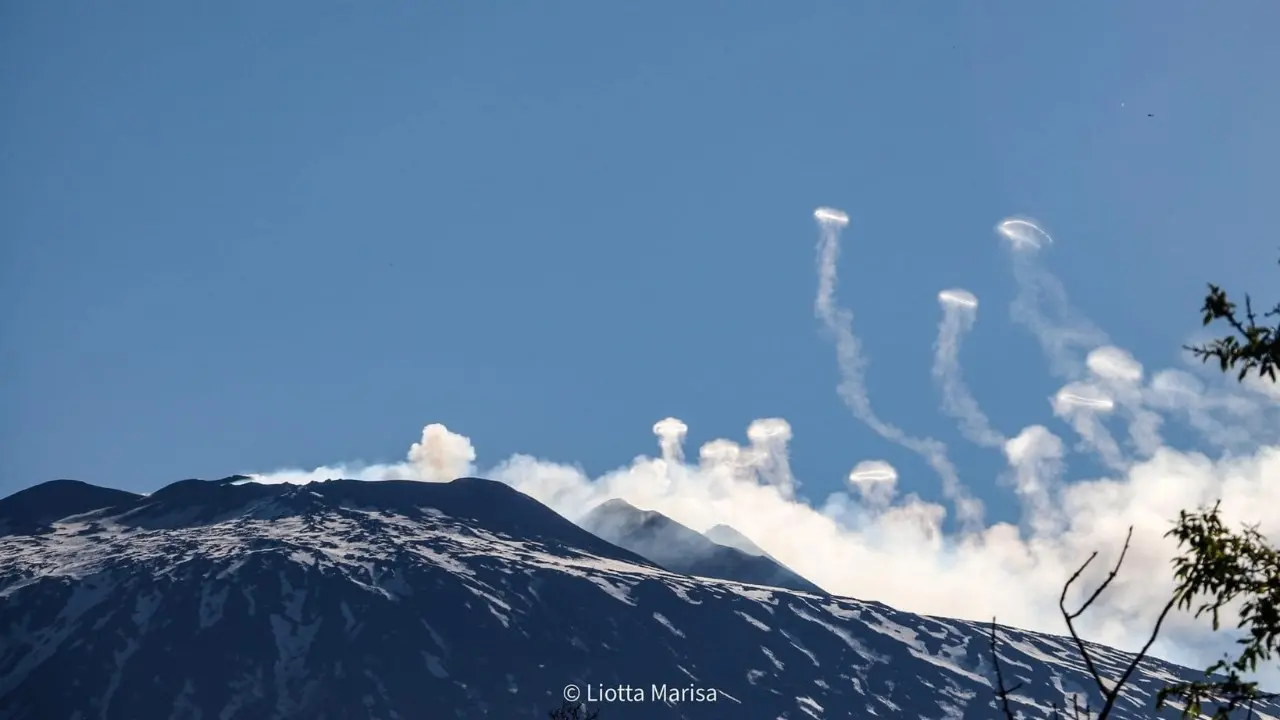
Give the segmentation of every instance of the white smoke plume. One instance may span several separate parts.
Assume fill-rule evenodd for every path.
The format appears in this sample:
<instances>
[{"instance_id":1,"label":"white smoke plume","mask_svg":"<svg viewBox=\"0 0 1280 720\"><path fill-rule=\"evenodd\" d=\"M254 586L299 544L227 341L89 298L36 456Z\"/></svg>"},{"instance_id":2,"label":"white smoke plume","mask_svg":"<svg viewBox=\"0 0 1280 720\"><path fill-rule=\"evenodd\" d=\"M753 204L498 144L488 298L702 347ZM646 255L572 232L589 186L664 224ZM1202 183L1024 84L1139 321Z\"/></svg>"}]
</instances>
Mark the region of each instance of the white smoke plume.
<instances>
[{"instance_id":1,"label":"white smoke plume","mask_svg":"<svg viewBox=\"0 0 1280 720\"><path fill-rule=\"evenodd\" d=\"M1064 448L1060 439L1042 425L1031 425L1004 444L1004 453L1013 473L1015 487L1023 509L1023 521L1036 536L1050 536L1061 532L1067 522L1053 501L1060 491L1060 484L1064 470Z\"/></svg>"},{"instance_id":2,"label":"white smoke plume","mask_svg":"<svg viewBox=\"0 0 1280 720\"><path fill-rule=\"evenodd\" d=\"M858 463L849 474L848 479L849 484L858 494L864 504L871 508L878 509L888 507L894 498L897 488L898 472L888 462L876 460L869 460Z\"/></svg>"},{"instance_id":3,"label":"white smoke plume","mask_svg":"<svg viewBox=\"0 0 1280 720\"><path fill-rule=\"evenodd\" d=\"M1134 527L1132 546L1116 582L1080 621L1084 637L1131 651L1139 649L1173 587L1169 562L1177 548L1165 535L1180 511L1220 501L1229 523L1254 523L1274 543L1280 536L1280 403L1275 396L1206 370L1203 381L1184 368L1148 372L1128 353L1110 345L1089 346L1080 376L1051 399L1052 410L1073 425L1085 452L1104 458L1105 477L1070 479L1071 449L1043 424L1030 424L1000 445L1009 467L997 484L1010 487L1022 514L1017 522L996 522L954 536L943 532L944 506L897 490L898 471L882 460L857 461L843 489L823 499L797 495L789 457L790 426L780 418L753 422L744 443L718 438L702 445L695 460L684 457L687 425L671 417L654 425L657 457L644 457L595 478L573 465L518 454L475 471L476 452L469 438L439 425L428 425L403 463L357 467L338 466L255 475L258 482L304 482L329 478L445 480L451 475L477 474L504 482L575 520L604 500L621 498L640 508L658 511L700 532L722 523L736 529L769 554L833 593L885 603L907 611L984 621L996 615L1002 623L1049 633L1065 632L1056 602L1064 581L1094 550L1101 553L1091 568L1101 571L1115 560L1129 525ZM862 381L862 358L846 312L834 305L836 237L829 236L820 247L818 313L835 334L843 379L841 396L859 418L896 443L907 437L872 414ZM1212 633L1208 622L1177 612L1166 621L1155 655L1202 668L1232 648L1232 632ZM1127 421L1129 452L1111 437L1108 422ZM1280 674L1274 666L1259 674L1265 686L1280 690ZM824 232L837 232L845 223L832 213ZM1077 584L1083 594L1097 584L1096 572ZM1180 430L1189 441L1180 449L1167 443ZM1226 614L1222 626L1232 628L1235 618Z\"/></svg>"},{"instance_id":4,"label":"white smoke plume","mask_svg":"<svg viewBox=\"0 0 1280 720\"><path fill-rule=\"evenodd\" d=\"M446 482L472 473L476 453L468 438L449 432L443 424L429 424L424 428L420 442L412 445L408 454L408 461L414 465L416 476L424 480Z\"/></svg>"},{"instance_id":5,"label":"white smoke plume","mask_svg":"<svg viewBox=\"0 0 1280 720\"><path fill-rule=\"evenodd\" d=\"M683 461L683 442L687 434L687 425L681 421L675 418L668 417L655 424L653 430L660 440L660 446L662 458L666 463L677 464Z\"/></svg>"},{"instance_id":6,"label":"white smoke plume","mask_svg":"<svg viewBox=\"0 0 1280 720\"><path fill-rule=\"evenodd\" d=\"M959 351L962 338L972 327L976 319L978 301L975 295L963 289L942 290L937 296L943 312L935 348L935 357L932 373L943 394L943 411L958 421L963 435L976 444L986 447L1001 447L1005 442L1004 436L995 430L964 382L959 363Z\"/></svg>"},{"instance_id":7,"label":"white smoke plume","mask_svg":"<svg viewBox=\"0 0 1280 720\"><path fill-rule=\"evenodd\" d=\"M1110 469L1123 471L1128 465L1118 445L1105 425L1102 418L1114 411L1115 403L1111 398L1090 384L1077 382L1069 384L1060 389L1053 399L1052 404L1055 415L1069 422L1081 438L1081 447L1094 452Z\"/></svg>"},{"instance_id":8,"label":"white smoke plume","mask_svg":"<svg viewBox=\"0 0 1280 720\"><path fill-rule=\"evenodd\" d=\"M865 365L860 342L853 331L853 315L851 311L837 305L835 298L840 234L848 222L848 216L842 211L821 206L813 214L819 225L818 268L819 283L814 312L835 339L841 381L837 389L840 396L855 417L879 435L921 456L942 479L944 495L954 503L958 517L967 531L980 527L983 511L982 503L971 496L961 482L957 471L948 457L945 445L935 439L911 437L896 426L881 419L872 408L866 386Z\"/></svg>"},{"instance_id":9,"label":"white smoke plume","mask_svg":"<svg viewBox=\"0 0 1280 720\"><path fill-rule=\"evenodd\" d=\"M404 463L366 465L346 464L323 466L311 470L287 469L264 474L244 473L257 482L302 484L333 479L356 479L374 481L407 479L431 482L447 482L462 477L474 475L476 452L469 438L451 431L444 424L432 423L422 428L421 439L410 446Z\"/></svg>"},{"instance_id":10,"label":"white smoke plume","mask_svg":"<svg viewBox=\"0 0 1280 720\"><path fill-rule=\"evenodd\" d=\"M1040 254L1053 244L1052 238L1037 221L1022 216L1003 219L996 227L996 231L1007 241L1012 255L1014 276L1018 289L1017 297L1011 308L1011 318L1032 332L1050 364L1050 371L1054 376L1075 379L1081 375L1082 367L1076 353L1107 343L1107 335L1077 313L1070 304L1062 284L1040 264Z\"/></svg>"}]
</instances>

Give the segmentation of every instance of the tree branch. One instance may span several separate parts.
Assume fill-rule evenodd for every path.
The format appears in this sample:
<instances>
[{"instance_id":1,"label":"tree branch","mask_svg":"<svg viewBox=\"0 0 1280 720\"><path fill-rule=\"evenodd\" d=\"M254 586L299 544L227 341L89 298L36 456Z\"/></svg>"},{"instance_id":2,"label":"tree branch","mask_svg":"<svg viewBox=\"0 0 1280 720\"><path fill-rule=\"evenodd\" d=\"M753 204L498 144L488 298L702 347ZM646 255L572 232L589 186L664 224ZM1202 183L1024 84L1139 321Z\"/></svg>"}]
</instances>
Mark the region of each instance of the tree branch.
<instances>
[{"instance_id":1,"label":"tree branch","mask_svg":"<svg viewBox=\"0 0 1280 720\"><path fill-rule=\"evenodd\" d=\"M1120 692L1142 660L1146 658L1148 652L1156 640L1165 619L1176 603L1178 597L1174 594L1166 604L1159 615L1150 635L1147 641L1125 670L1120 678L1116 683L1111 692L1106 694L1104 704L1099 715L1100 720L1107 717L1118 697Z\"/></svg>"},{"instance_id":2,"label":"tree branch","mask_svg":"<svg viewBox=\"0 0 1280 720\"><path fill-rule=\"evenodd\" d=\"M1068 612L1065 605L1067 594L1074 583L1097 556L1097 550L1080 566L1064 585L1059 602L1060 610L1073 640L1085 663L1087 669L1100 691L1105 696L1109 691L1096 667L1092 657L1075 628L1074 621L1090 607L1115 578L1124 559L1130 544L1133 528L1130 526L1120 557L1107 577L1075 613Z\"/></svg>"},{"instance_id":3,"label":"tree branch","mask_svg":"<svg viewBox=\"0 0 1280 720\"><path fill-rule=\"evenodd\" d=\"M1256 372L1259 378L1270 378L1274 383L1277 379L1277 370L1280 366L1280 319L1273 327L1260 322L1260 318L1280 317L1280 303L1260 316L1255 310L1250 296L1245 296L1243 320L1238 312L1238 307L1219 286L1211 284L1201 310L1204 327L1218 320L1223 320L1233 333L1201 345L1183 347L1204 363L1216 358L1223 373L1240 367L1236 380L1241 381L1251 372Z\"/></svg>"},{"instance_id":4,"label":"tree branch","mask_svg":"<svg viewBox=\"0 0 1280 720\"><path fill-rule=\"evenodd\" d=\"M1011 688L1006 688L1004 681L1001 664L998 655L998 644L996 619L994 616L991 623L990 637L990 648L997 681L996 694L1002 705L1002 710L1006 720L1018 720L1009 702L1009 695L1022 687L1020 683Z\"/></svg>"},{"instance_id":5,"label":"tree branch","mask_svg":"<svg viewBox=\"0 0 1280 720\"><path fill-rule=\"evenodd\" d=\"M1087 668L1103 697L1104 701L1098 715L1098 720L1105 720L1113 708L1123 688L1144 659L1157 638L1167 616L1177 603L1179 596L1174 593L1161 611L1145 644L1127 666L1119 678L1109 687L1102 677L1088 649L1076 630L1074 622L1094 603L1117 576L1126 556L1132 540L1133 527L1130 526L1121 552L1115 564L1103 581L1074 614L1066 609L1066 597L1072 585L1077 581L1084 571L1097 556L1096 550L1065 583L1060 597L1059 606L1071 636Z\"/></svg>"}]
</instances>

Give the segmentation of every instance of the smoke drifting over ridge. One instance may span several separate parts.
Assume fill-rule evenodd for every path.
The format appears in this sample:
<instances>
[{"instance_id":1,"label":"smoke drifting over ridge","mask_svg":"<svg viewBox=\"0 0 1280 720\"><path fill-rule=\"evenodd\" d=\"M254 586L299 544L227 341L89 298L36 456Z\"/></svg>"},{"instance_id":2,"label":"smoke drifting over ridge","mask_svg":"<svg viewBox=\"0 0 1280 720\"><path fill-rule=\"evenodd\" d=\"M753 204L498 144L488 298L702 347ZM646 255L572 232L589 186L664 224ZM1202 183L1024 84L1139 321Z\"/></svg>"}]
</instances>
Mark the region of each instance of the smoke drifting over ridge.
<instances>
[{"instance_id":1,"label":"smoke drifting over ridge","mask_svg":"<svg viewBox=\"0 0 1280 720\"><path fill-rule=\"evenodd\" d=\"M518 454L479 471L471 440L436 423L427 426L402 463L361 467L336 466L256 475L259 482L302 482L332 478L445 480L474 473L510 484L574 520L612 497L662 513L699 532L721 523L735 528L776 559L833 593L881 601L908 611L978 620L998 616L1001 622L1043 632L1064 632L1056 601L1065 578L1093 551L1100 551L1098 571L1114 560L1128 525L1135 525L1132 547L1119 578L1080 624L1087 638L1136 651L1172 588L1168 563L1176 548L1163 536L1178 511L1222 499L1223 513L1233 522L1256 522L1269 538L1280 536L1280 394L1271 386L1243 385L1215 376L1207 383L1178 368L1151 373L1072 310L1060 282L1038 263L1053 241L1031 221L1017 218L997 225L997 233L1009 243L1019 289L1012 317L1032 331L1048 357L1051 370L1069 382L1045 404L1076 433L1074 448L1043 424L1030 424L1007 439L992 428L960 378L958 342L976 318L977 298L957 290L938 296L944 312L933 373L942 391L942 405L974 443L1002 451L1022 513L1021 522L986 524L939 441L914 439L874 414L866 391L865 362L850 311L835 304L839 237L849 218L837 209L815 212L820 229L816 314L835 341L841 380L838 393L855 417L885 438L920 453L943 479L944 495L964 522L958 534L943 533L946 506L897 492L898 471L881 460L852 458L847 491L834 493L819 504L797 498L789 461L790 426L780 418L757 420L748 428L746 443L720 439L703 444L695 459L685 457L686 424L670 417L653 425L659 452L593 479L574 466ZM1177 614L1167 621L1156 655L1202 667L1230 646L1229 635L1209 633L1208 624ZM1107 477L1067 481L1072 449L1104 458ZM1195 448L1170 448L1160 433L1165 423L1177 423L1199 438ZM1127 431L1123 444L1111 432L1118 423ZM1099 578L1086 576L1080 588L1090 589ZM1263 680L1280 687L1273 669Z\"/></svg>"}]
</instances>

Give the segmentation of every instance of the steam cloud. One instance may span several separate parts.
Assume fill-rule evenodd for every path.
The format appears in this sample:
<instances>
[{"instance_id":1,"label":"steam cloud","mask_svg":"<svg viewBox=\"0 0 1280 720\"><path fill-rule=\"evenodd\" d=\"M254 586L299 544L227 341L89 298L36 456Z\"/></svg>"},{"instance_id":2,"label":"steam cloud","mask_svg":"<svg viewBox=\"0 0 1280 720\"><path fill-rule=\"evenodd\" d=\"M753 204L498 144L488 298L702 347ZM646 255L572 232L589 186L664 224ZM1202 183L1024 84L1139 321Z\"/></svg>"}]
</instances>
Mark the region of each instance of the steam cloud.
<instances>
[{"instance_id":1,"label":"steam cloud","mask_svg":"<svg viewBox=\"0 0 1280 720\"><path fill-rule=\"evenodd\" d=\"M898 495L898 471L882 460L861 460L849 472L847 488L818 503L798 496L789 461L790 426L781 418L758 420L749 426L745 444L722 438L703 444L694 461L684 457L685 423L671 417L654 424L658 458L643 457L593 480L578 467L518 454L486 469L482 475L507 483L574 520L607 499L621 498L640 508L656 510L700 532L722 523L739 531L772 556L834 593L884 602L908 611L982 621L997 615L1003 623L1050 633L1064 632L1056 601L1064 580L1096 549L1101 555L1091 568L1101 570L1114 561L1128 525L1136 528L1125 567L1102 600L1080 622L1087 638L1132 651L1141 646L1157 612L1172 592L1169 562L1177 549L1164 534L1180 510L1220 500L1227 520L1254 523L1273 541L1280 537L1280 396L1273 386L1243 385L1209 372L1207 383L1176 367L1148 374L1139 362L1073 313L1060 283L1037 262L1052 241L1034 222L1015 218L996 227L1012 250L1019 290L1012 315L1039 339L1053 368L1069 380L1048 402L1053 414L1068 423L1080 439L1075 449L1103 458L1106 477L1067 481L1071 449L1045 424L1030 424L1006 440L991 428L960 380L958 343L975 318L977 298L957 290L938 296L944 311L933 372L944 391L944 407L974 442L1001 450L1021 513L1018 523L977 524L980 507L965 492L940 442L913 438L874 415L866 392L862 349L852 329L852 313L835 304L837 241L849 218L839 210L816 211L820 229L816 314L835 339L841 380L838 393L856 417L887 439L921 453L944 480L944 496L968 513L969 527L954 536L943 533L944 506L913 495ZM427 426L402 463L361 467L338 466L255 475L257 482L301 482L331 478L445 480L475 472L476 452L469 438L436 424ZM1231 633L1211 633L1207 623L1179 613L1169 617L1154 654L1201 668L1231 648ZM1162 427L1181 426L1189 447L1173 448L1161 436ZM1272 667L1259 676L1271 688L1280 687L1280 675ZM1127 423L1125 443L1115 440L1111 425ZM1091 589L1100 578L1086 574L1078 586ZM1229 613L1222 627L1234 626Z\"/></svg>"}]
</instances>

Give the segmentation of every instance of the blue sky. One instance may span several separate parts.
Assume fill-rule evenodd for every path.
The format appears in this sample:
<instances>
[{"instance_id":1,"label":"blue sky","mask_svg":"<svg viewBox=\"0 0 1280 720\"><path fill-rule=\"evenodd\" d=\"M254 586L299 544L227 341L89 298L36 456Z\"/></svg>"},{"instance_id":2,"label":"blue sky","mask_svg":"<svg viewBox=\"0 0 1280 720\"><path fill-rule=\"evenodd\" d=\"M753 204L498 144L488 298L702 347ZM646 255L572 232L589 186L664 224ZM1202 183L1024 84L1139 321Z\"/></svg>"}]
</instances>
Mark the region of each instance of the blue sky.
<instances>
[{"instance_id":1,"label":"blue sky","mask_svg":"<svg viewBox=\"0 0 1280 720\"><path fill-rule=\"evenodd\" d=\"M688 422L691 446L716 436L741 437L752 418L782 416L794 427L791 462L807 496L825 497L859 459L884 457L899 467L903 486L936 498L938 481L919 459L869 433L839 403L834 353L813 315L815 205L836 205L852 216L841 261L841 296L867 349L870 397L885 419L946 442L967 480L998 518L1015 512L994 480L1003 459L962 443L928 379L940 288L961 285L982 298L982 313L961 354L968 381L990 415L1010 432L1033 419L1054 427L1047 400L1056 388L1031 337L1007 319L1014 283L992 225L1017 212L1044 220L1058 242L1045 261L1071 292L1072 302L1145 362L1175 366L1207 280L1260 292L1275 285L1276 236L1268 214L1277 189L1280 50L1271 39L1280 8L1262 0L1213 7L1200 3L756 3L372 4L227 2L204 7L167 3L9 3L0 12L0 94L7 98L0 138L0 495L59 476L145 491L181 478L354 460L398 460L426 422L442 422L474 440L483 463L523 451L604 473L656 448L649 427L669 414Z\"/></svg>"}]
</instances>

